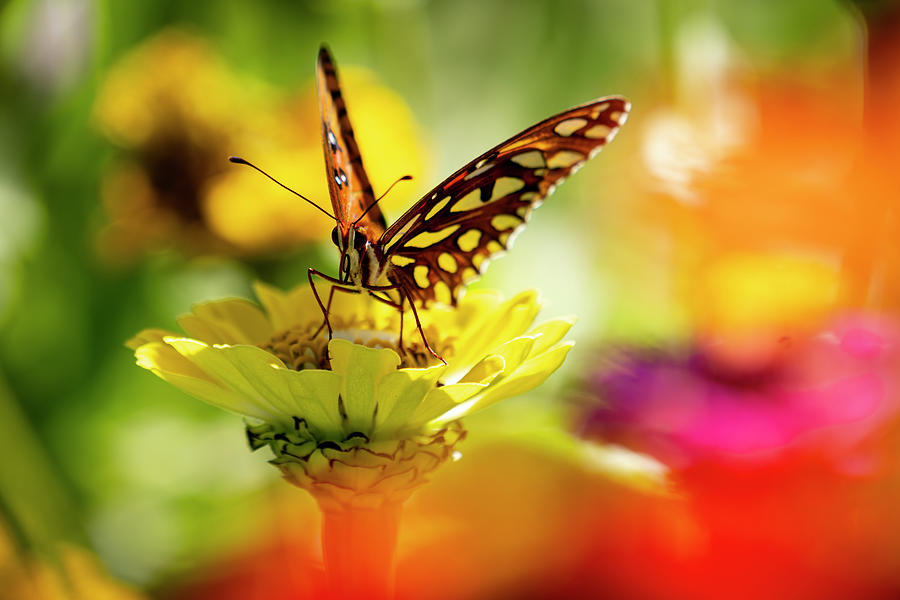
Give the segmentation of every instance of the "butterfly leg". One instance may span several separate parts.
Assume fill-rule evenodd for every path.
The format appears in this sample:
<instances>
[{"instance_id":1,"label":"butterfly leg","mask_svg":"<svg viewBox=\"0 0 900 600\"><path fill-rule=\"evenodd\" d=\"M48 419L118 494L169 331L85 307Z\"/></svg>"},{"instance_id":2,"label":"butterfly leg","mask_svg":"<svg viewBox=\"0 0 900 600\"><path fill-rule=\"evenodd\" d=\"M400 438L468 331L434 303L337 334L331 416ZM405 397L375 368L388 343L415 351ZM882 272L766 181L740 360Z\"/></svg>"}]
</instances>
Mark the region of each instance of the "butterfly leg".
<instances>
[{"instance_id":1,"label":"butterfly leg","mask_svg":"<svg viewBox=\"0 0 900 600\"><path fill-rule=\"evenodd\" d=\"M319 328L312 334L311 339L317 337L328 322L327 316L330 312L334 296L335 291L344 291L348 293L359 293L359 290L344 288L332 285L329 294L328 301L326 305L325 314L326 316Z\"/></svg>"},{"instance_id":2,"label":"butterfly leg","mask_svg":"<svg viewBox=\"0 0 900 600\"><path fill-rule=\"evenodd\" d=\"M377 295L376 292L370 289L369 292L372 298L399 311L400 315L400 327L398 341L398 348L401 355L405 355L405 350L403 346L403 326L404 312L403 305L405 298L401 293L400 298L400 302L398 303L394 301L389 297L383 298ZM385 294L389 290L393 290L397 289L396 286L378 286L377 290Z\"/></svg>"},{"instance_id":3,"label":"butterfly leg","mask_svg":"<svg viewBox=\"0 0 900 600\"><path fill-rule=\"evenodd\" d=\"M402 332L403 304L408 300L414 316L419 333L426 348L431 355L446 365L446 361L434 351L427 340L423 329L413 300L405 291L401 286L397 285L373 287L369 290L377 290L382 291L391 290L395 290L399 293L400 299L399 303L387 300L371 294L374 298L399 310L401 315L400 347L402 352Z\"/></svg>"},{"instance_id":4,"label":"butterfly leg","mask_svg":"<svg viewBox=\"0 0 900 600\"><path fill-rule=\"evenodd\" d=\"M398 345L402 352L403 350L403 330L404 308L403 306L405 298L402 294L398 309L400 314L399 339Z\"/></svg>"},{"instance_id":5,"label":"butterfly leg","mask_svg":"<svg viewBox=\"0 0 900 600\"><path fill-rule=\"evenodd\" d=\"M427 340L418 315L413 299L404 293L401 297L408 299L416 322L417 328L422 338L424 345L431 355L441 361L446 366L447 362L433 350ZM401 300L401 306L403 301Z\"/></svg>"},{"instance_id":6,"label":"butterfly leg","mask_svg":"<svg viewBox=\"0 0 900 600\"><path fill-rule=\"evenodd\" d=\"M339 290L355 293L359 293L359 291L351 288L342 287L344 283L338 279L326 275L313 268L308 268L308 280L316 300L323 314L324 320L323 326L327 326L329 339L332 339L332 330L329 319L329 313L334 291ZM313 276L317 276L333 284L329 296L328 305L323 304L314 283ZM312 337L315 337L321 331L320 327Z\"/></svg>"}]
</instances>

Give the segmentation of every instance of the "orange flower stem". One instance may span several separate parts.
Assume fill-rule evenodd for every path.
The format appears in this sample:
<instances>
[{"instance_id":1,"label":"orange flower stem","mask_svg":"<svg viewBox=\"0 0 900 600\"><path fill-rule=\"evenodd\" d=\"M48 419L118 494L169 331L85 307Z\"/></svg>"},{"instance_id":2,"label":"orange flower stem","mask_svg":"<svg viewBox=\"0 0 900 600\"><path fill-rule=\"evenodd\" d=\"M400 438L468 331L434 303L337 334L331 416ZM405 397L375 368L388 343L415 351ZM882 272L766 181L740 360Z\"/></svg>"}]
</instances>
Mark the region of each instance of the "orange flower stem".
<instances>
[{"instance_id":1,"label":"orange flower stem","mask_svg":"<svg viewBox=\"0 0 900 600\"><path fill-rule=\"evenodd\" d=\"M335 600L365 599L378 600L389 600L394 597L395 554L402 504L391 503L379 508L357 508L349 507L337 510L323 510L322 533L323 557L331 594L329 598Z\"/></svg>"}]
</instances>

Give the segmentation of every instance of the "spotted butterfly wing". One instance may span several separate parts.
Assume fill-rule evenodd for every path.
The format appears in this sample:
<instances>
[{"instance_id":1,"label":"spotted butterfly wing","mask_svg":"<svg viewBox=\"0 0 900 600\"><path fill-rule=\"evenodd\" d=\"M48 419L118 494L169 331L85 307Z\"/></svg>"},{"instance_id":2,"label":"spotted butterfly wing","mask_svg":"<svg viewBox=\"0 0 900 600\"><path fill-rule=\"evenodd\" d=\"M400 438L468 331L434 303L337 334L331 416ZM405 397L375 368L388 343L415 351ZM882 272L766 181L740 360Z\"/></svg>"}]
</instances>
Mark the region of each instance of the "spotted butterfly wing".
<instances>
[{"instance_id":1,"label":"spotted butterfly wing","mask_svg":"<svg viewBox=\"0 0 900 600\"><path fill-rule=\"evenodd\" d=\"M614 137L619 127L625 122L630 105L624 98L611 95L571 109L546 119L486 152L456 172L422 198L384 232L378 243L391 267L389 278L413 300L423 304L433 301L455 305L462 286L483 272L491 258L509 248L515 234L528 220L531 213L568 176L579 168Z\"/></svg>"},{"instance_id":2,"label":"spotted butterfly wing","mask_svg":"<svg viewBox=\"0 0 900 600\"><path fill-rule=\"evenodd\" d=\"M336 68L327 48L322 46L317 59L317 89L322 128L323 146L329 190L335 215L344 234L356 220L365 214L359 224L368 238L375 242L386 228L386 221L378 206L372 206L375 201L373 190L363 166L362 159L339 84Z\"/></svg>"}]
</instances>

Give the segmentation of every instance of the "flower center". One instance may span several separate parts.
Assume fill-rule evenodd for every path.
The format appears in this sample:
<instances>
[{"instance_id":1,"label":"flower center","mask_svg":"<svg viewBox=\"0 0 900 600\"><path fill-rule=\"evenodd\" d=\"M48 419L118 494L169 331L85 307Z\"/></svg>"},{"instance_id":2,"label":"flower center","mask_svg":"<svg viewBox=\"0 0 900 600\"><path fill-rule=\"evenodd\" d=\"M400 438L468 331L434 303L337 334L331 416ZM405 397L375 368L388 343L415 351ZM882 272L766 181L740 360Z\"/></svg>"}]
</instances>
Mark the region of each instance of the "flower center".
<instances>
[{"instance_id":1,"label":"flower center","mask_svg":"<svg viewBox=\"0 0 900 600\"><path fill-rule=\"evenodd\" d=\"M313 324L297 325L274 334L269 341L259 344L259 347L275 355L288 367L298 371L306 369L329 369L330 365L327 351L329 339L327 329L323 327L318 331L319 327ZM333 330L332 338L343 339L372 348L390 348L399 354L401 358L400 368L423 368L437 363L425 347L418 332L408 333L404 336L402 349L398 346L399 333L386 330L352 326L372 324L353 323ZM432 329L429 335L429 341L439 339L437 331Z\"/></svg>"}]
</instances>

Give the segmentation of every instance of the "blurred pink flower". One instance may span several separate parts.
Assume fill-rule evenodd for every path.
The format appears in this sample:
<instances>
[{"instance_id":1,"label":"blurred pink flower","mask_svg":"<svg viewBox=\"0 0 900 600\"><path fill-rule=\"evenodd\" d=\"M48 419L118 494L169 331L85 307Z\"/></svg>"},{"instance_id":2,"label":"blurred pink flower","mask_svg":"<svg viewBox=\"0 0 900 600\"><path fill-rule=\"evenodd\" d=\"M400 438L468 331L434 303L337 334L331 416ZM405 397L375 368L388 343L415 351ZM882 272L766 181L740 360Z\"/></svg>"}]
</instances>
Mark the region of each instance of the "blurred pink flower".
<instances>
[{"instance_id":1,"label":"blurred pink flower","mask_svg":"<svg viewBox=\"0 0 900 600\"><path fill-rule=\"evenodd\" d=\"M652 453L676 467L704 458L762 458L792 445L811 445L843 457L897 412L897 326L874 318L853 316L842 319L820 334L799 340L783 340L784 348L775 361L751 371L728 367L712 358L714 353L695 349L681 353L661 350L623 351L612 357L589 379L588 388L602 403L588 407L579 426L583 434L621 443ZM865 468L857 462L853 469Z\"/></svg>"}]
</instances>

